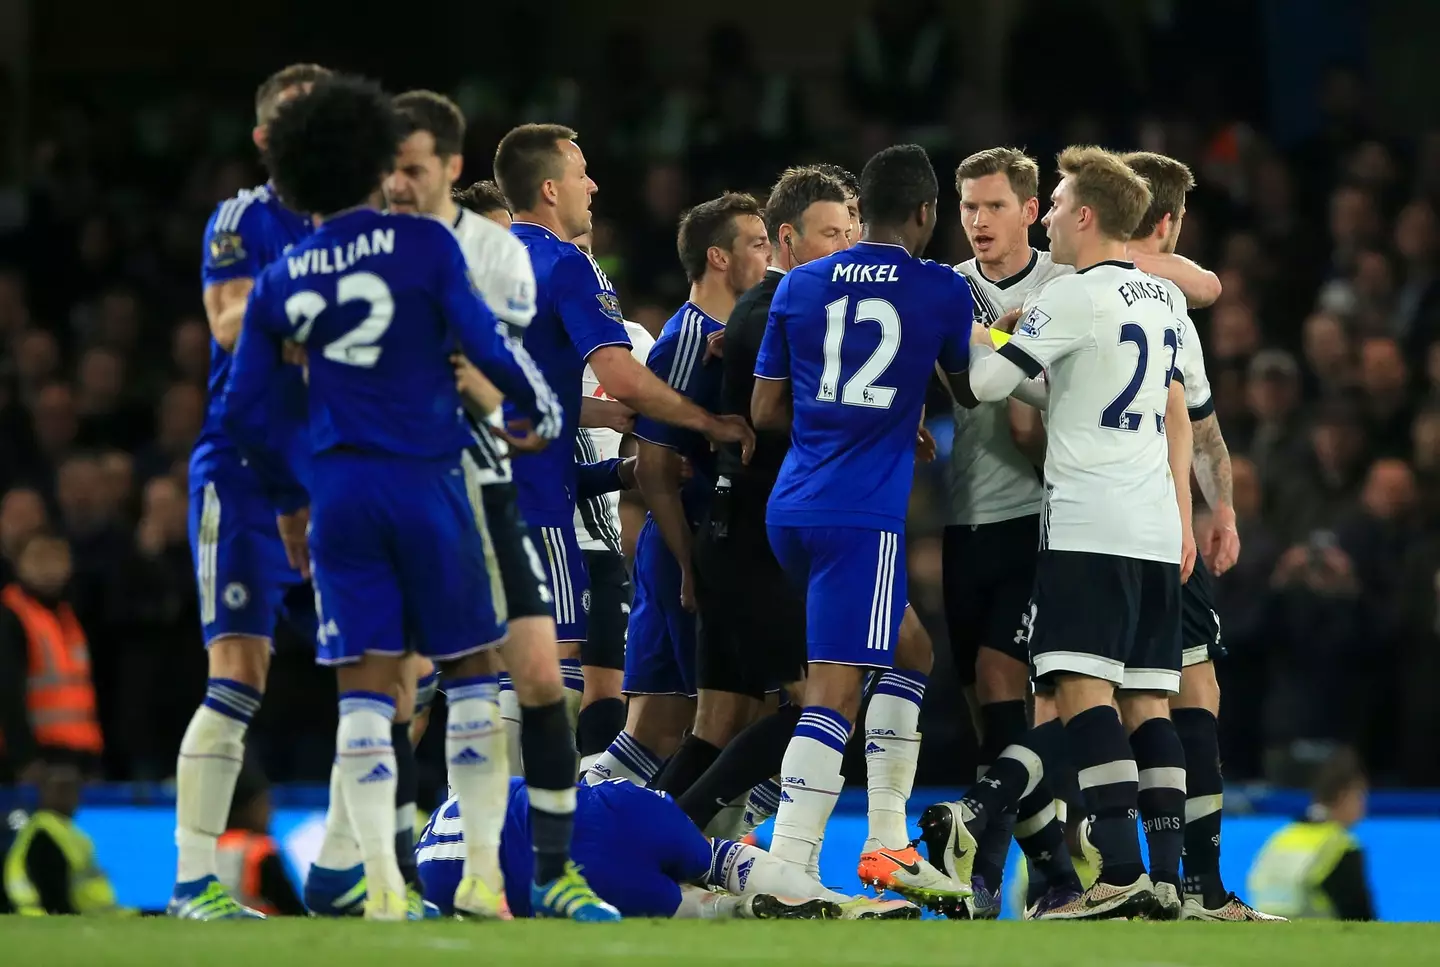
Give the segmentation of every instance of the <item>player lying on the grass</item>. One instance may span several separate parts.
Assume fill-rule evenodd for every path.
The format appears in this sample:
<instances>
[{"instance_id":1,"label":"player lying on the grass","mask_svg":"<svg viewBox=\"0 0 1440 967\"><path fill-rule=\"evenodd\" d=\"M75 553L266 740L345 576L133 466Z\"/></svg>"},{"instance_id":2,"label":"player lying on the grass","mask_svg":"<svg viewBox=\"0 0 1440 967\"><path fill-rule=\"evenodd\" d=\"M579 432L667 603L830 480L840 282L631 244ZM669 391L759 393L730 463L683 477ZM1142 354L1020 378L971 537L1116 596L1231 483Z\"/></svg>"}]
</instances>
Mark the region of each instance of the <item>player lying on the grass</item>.
<instances>
[{"instance_id":1,"label":"player lying on the grass","mask_svg":"<svg viewBox=\"0 0 1440 967\"><path fill-rule=\"evenodd\" d=\"M716 919L917 919L920 910L906 901L851 897L828 889L797 866L780 861L758 847L722 839L708 840L668 794L649 790L621 778L578 788L572 855L599 896L626 916ZM423 894L449 915L466 851L459 802L453 796L434 812L422 832L416 849ZM510 910L515 917L531 917L531 897L526 888L534 861L528 819L528 793L522 780L512 780L500 845L500 863ZM712 893L709 886L723 888L729 895Z\"/></svg>"}]
</instances>

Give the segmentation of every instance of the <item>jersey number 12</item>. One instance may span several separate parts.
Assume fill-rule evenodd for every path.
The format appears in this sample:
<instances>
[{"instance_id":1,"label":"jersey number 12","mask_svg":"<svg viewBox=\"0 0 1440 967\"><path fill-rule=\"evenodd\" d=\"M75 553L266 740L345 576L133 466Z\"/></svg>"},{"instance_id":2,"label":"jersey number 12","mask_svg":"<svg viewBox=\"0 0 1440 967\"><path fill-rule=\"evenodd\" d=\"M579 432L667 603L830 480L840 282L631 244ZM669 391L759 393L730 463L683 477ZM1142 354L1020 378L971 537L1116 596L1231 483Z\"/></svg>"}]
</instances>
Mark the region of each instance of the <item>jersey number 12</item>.
<instances>
[{"instance_id":1,"label":"jersey number 12","mask_svg":"<svg viewBox=\"0 0 1440 967\"><path fill-rule=\"evenodd\" d=\"M1136 323L1125 323L1120 328L1119 343L1135 343L1138 351L1135 370L1129 382L1116 398L1102 411L1100 425L1106 428L1125 431L1138 431L1144 415L1128 409L1138 394L1143 382L1149 359L1149 347L1148 338L1143 327ZM1178 335L1176 331L1167 329L1164 335L1164 346L1170 350L1170 358L1166 369L1164 383L1168 390L1175 364L1178 347ZM1156 414L1157 432L1164 432L1164 412Z\"/></svg>"},{"instance_id":2,"label":"jersey number 12","mask_svg":"<svg viewBox=\"0 0 1440 967\"><path fill-rule=\"evenodd\" d=\"M370 310L359 324L324 346L321 354L327 359L340 364L368 368L375 367L382 351L377 344L393 321L394 305L392 293L383 278L371 272L356 272L338 278L336 286L337 305L359 300L368 304ZM292 325L297 327L292 338L296 343L305 344L314 321L328 307L325 298L313 290L304 290L290 296L285 303L285 311Z\"/></svg>"},{"instance_id":3,"label":"jersey number 12","mask_svg":"<svg viewBox=\"0 0 1440 967\"><path fill-rule=\"evenodd\" d=\"M872 354L840 389L839 400L842 404L885 409L890 407L897 390L893 387L875 385L875 381L884 373L897 354L901 339L901 320L895 307L883 298L868 298L857 301L853 323L875 322L879 325L880 339ZM836 388L841 374L841 352L846 330L846 318L850 297L846 296L826 305L826 332L823 346L824 362L817 395L819 401L835 402L837 398Z\"/></svg>"}]
</instances>

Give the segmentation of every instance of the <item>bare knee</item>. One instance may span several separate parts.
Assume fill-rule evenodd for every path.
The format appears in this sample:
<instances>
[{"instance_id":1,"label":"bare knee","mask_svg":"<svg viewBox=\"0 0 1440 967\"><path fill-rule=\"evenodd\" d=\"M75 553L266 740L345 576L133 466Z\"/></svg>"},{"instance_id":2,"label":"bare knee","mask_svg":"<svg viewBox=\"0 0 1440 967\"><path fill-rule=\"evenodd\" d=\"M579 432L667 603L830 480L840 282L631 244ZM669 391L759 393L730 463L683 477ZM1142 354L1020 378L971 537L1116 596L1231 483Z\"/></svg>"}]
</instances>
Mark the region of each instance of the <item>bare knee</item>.
<instances>
[{"instance_id":1,"label":"bare knee","mask_svg":"<svg viewBox=\"0 0 1440 967\"><path fill-rule=\"evenodd\" d=\"M337 684L341 692L361 691L382 694L395 701L400 691L400 682L405 666L403 656L366 655L358 662L337 667Z\"/></svg>"},{"instance_id":2,"label":"bare knee","mask_svg":"<svg viewBox=\"0 0 1440 967\"><path fill-rule=\"evenodd\" d=\"M761 702L751 696L723 691L702 690L698 696L693 731L697 737L718 748L723 747L756 718L761 708Z\"/></svg>"},{"instance_id":3,"label":"bare knee","mask_svg":"<svg viewBox=\"0 0 1440 967\"><path fill-rule=\"evenodd\" d=\"M584 679L584 686L581 709L603 699L623 698L623 671L602 666L582 665L582 672Z\"/></svg>"},{"instance_id":4,"label":"bare knee","mask_svg":"<svg viewBox=\"0 0 1440 967\"><path fill-rule=\"evenodd\" d=\"M862 669L855 666L832 664L817 664L810 667L805 693L807 706L821 706L841 713L852 725L857 719L861 697Z\"/></svg>"},{"instance_id":5,"label":"bare knee","mask_svg":"<svg viewBox=\"0 0 1440 967\"><path fill-rule=\"evenodd\" d=\"M640 695L630 697L625 732L662 760L673 754L679 746L685 731L693 723L695 714L695 700L675 695Z\"/></svg>"},{"instance_id":6,"label":"bare knee","mask_svg":"<svg viewBox=\"0 0 1440 967\"><path fill-rule=\"evenodd\" d=\"M1169 694L1161 692L1139 691L1126 690L1118 693L1118 701L1122 721L1128 733L1133 733L1146 722L1152 719L1169 717Z\"/></svg>"},{"instance_id":7,"label":"bare knee","mask_svg":"<svg viewBox=\"0 0 1440 967\"><path fill-rule=\"evenodd\" d=\"M919 672L927 676L932 672L934 658L933 651L933 642L913 609L908 607L904 611L898 635L895 658L895 667L902 670Z\"/></svg>"},{"instance_id":8,"label":"bare knee","mask_svg":"<svg viewBox=\"0 0 1440 967\"><path fill-rule=\"evenodd\" d=\"M978 651L976 662L976 698L981 705L1005 701L1023 701L1026 697L1029 681L1029 670L1028 665L993 648L982 646Z\"/></svg>"},{"instance_id":9,"label":"bare knee","mask_svg":"<svg viewBox=\"0 0 1440 967\"><path fill-rule=\"evenodd\" d=\"M1186 667L1182 670L1180 692L1170 700L1171 708L1198 708L1205 709L1218 718L1220 707L1221 693L1213 662L1208 661Z\"/></svg>"},{"instance_id":10,"label":"bare knee","mask_svg":"<svg viewBox=\"0 0 1440 967\"><path fill-rule=\"evenodd\" d=\"M552 623L548 618L527 617L512 621L510 635L500 651L520 704L532 707L552 704L563 699L563 687Z\"/></svg>"},{"instance_id":11,"label":"bare knee","mask_svg":"<svg viewBox=\"0 0 1440 967\"><path fill-rule=\"evenodd\" d=\"M262 637L243 635L231 635L216 639L209 646L208 655L209 677L238 681L258 691L264 692L271 658L270 640Z\"/></svg>"}]
</instances>

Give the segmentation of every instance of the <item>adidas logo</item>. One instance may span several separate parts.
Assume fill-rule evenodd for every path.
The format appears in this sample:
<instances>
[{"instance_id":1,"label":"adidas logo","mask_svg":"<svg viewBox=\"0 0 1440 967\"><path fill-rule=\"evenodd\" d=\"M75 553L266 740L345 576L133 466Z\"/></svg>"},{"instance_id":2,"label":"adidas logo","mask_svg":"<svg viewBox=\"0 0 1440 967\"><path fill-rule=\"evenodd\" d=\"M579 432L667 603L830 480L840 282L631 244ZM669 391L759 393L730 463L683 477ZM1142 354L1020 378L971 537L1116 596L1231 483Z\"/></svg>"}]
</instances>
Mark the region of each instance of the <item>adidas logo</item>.
<instances>
[{"instance_id":1,"label":"adidas logo","mask_svg":"<svg viewBox=\"0 0 1440 967\"><path fill-rule=\"evenodd\" d=\"M377 763L367 774L358 780L362 784L366 784L394 779L394 773L383 763Z\"/></svg>"},{"instance_id":2,"label":"adidas logo","mask_svg":"<svg viewBox=\"0 0 1440 967\"><path fill-rule=\"evenodd\" d=\"M782 789L779 799L779 802L784 803L790 803L794 802L790 795Z\"/></svg>"},{"instance_id":3,"label":"adidas logo","mask_svg":"<svg viewBox=\"0 0 1440 967\"><path fill-rule=\"evenodd\" d=\"M871 742L866 745L864 752L867 756L882 753L886 750L875 742Z\"/></svg>"},{"instance_id":4,"label":"adidas logo","mask_svg":"<svg viewBox=\"0 0 1440 967\"><path fill-rule=\"evenodd\" d=\"M741 892L745 889L749 874L755 862L753 859L748 859L737 867L736 872L737 881Z\"/></svg>"},{"instance_id":5,"label":"adidas logo","mask_svg":"<svg viewBox=\"0 0 1440 967\"><path fill-rule=\"evenodd\" d=\"M468 746L459 753L452 757L449 761L451 764L462 765L477 765L482 764L488 761L487 757L480 754L471 747Z\"/></svg>"}]
</instances>

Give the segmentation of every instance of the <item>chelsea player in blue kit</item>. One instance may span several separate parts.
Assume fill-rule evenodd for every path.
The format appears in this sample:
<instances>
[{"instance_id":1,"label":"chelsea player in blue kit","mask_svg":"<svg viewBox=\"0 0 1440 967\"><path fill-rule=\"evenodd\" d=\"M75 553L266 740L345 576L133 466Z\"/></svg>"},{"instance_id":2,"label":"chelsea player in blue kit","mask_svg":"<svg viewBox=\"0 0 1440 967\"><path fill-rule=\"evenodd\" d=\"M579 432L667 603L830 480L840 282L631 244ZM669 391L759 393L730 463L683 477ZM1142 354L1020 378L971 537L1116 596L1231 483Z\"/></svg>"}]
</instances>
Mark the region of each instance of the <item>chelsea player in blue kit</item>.
<instances>
[{"instance_id":1,"label":"chelsea player in blue kit","mask_svg":"<svg viewBox=\"0 0 1440 967\"><path fill-rule=\"evenodd\" d=\"M934 232L938 183L926 153L916 145L888 147L873 157L862 172L860 203L865 235L855 247L793 269L778 286L756 367L751 416L759 429L790 429L792 443L768 503L767 528L777 560L806 595L808 674L804 709L782 762L782 792L772 844L773 854L802 867L810 863L842 785L840 762L860 705L862 677L866 669L890 669L906 599L904 527L926 388L937 361L955 385L964 386L973 303L966 281L946 266L918 258ZM956 883L948 895L964 895L967 887Z\"/></svg>"},{"instance_id":2,"label":"chelsea player in blue kit","mask_svg":"<svg viewBox=\"0 0 1440 967\"><path fill-rule=\"evenodd\" d=\"M313 642L316 629L313 597L299 573L288 564L275 527L274 512L258 481L220 424L220 402L248 295L261 270L311 233L310 219L286 208L267 184L220 203L207 224L202 263L203 300L213 336L209 382L210 404L190 462L190 540L198 582L201 619L209 666L206 695L182 739L176 770L177 881L168 913L193 920L260 916L232 899L216 878L216 840L225 830L233 792L240 771L248 725L260 705L270 661L271 640L278 614L284 614L302 637ZM302 467L305 461L304 390L300 368L289 365L276 373L265 406L273 407L286 450ZM312 63L289 66L267 79L257 90L255 144L265 155L269 124L282 103L302 94L329 71Z\"/></svg>"},{"instance_id":3,"label":"chelsea player in blue kit","mask_svg":"<svg viewBox=\"0 0 1440 967\"><path fill-rule=\"evenodd\" d=\"M587 771L586 781L595 782L621 774L645 785L655 779L658 763L670 757L696 718L696 606L691 562L693 536L705 515L714 490L716 457L708 441L700 434L641 416L632 431L638 443L636 477L649 511L636 545L634 571L635 595L628 626L623 689L630 699L624 730ZM647 369L711 413L719 410L723 370L718 361L706 359L710 337L722 331L738 297L763 278L771 254L760 205L749 195L729 193L688 210L680 219L677 253L691 283L690 298L665 325L647 359ZM680 459L689 460L694 475L680 486Z\"/></svg>"},{"instance_id":4,"label":"chelsea player in blue kit","mask_svg":"<svg viewBox=\"0 0 1440 967\"><path fill-rule=\"evenodd\" d=\"M740 417L717 417L685 398L635 360L615 291L596 261L572 242L591 230L591 197L597 191L572 128L551 124L526 124L511 130L500 142L493 162L496 179L515 215L512 230L529 251L536 282L536 313L522 341L558 397L565 413L562 435L542 453L515 463L513 470L520 510L548 567L556 614L557 638L565 652L574 655L586 638L587 575L573 525L577 499L575 443L587 362L608 394L641 415L702 434L714 443L741 443L747 459L755 437L746 422ZM586 681L616 673L611 668L585 667ZM522 708L531 703L517 680L516 687ZM613 695L613 686L599 692Z\"/></svg>"},{"instance_id":5,"label":"chelsea player in blue kit","mask_svg":"<svg viewBox=\"0 0 1440 967\"><path fill-rule=\"evenodd\" d=\"M530 426L507 437L519 451L536 451L560 432L561 412L549 389L478 296L454 233L432 218L380 214L373 209L402 135L390 98L370 82L339 78L324 81L280 112L271 127L270 152L275 184L291 207L314 214L318 231L260 274L250 300L222 408L224 422L269 490L288 557L306 572L313 552L321 663L337 666L341 698L337 746L343 800L360 845L367 884L366 917L392 921L410 916L395 852L395 761L390 731L404 655L412 646L444 667L449 701L446 746L450 784L475 816L474 843L453 901L458 909L481 916L507 918L487 816L502 808L507 779L503 755L484 755L504 746L488 650L504 640L504 599L493 574L468 430L448 357L458 348L516 405ZM536 863L532 899L541 913L583 920L618 920L616 910L597 899L567 856L574 808L573 751L558 691L558 668L554 702L545 708L549 746L526 756ZM263 396L289 341L306 348L309 359L310 442L313 455L308 489L274 440Z\"/></svg>"},{"instance_id":6,"label":"chelsea player in blue kit","mask_svg":"<svg viewBox=\"0 0 1440 967\"><path fill-rule=\"evenodd\" d=\"M777 860L758 847L722 839L708 839L668 794L639 787L624 778L578 788L574 850L598 893L628 917L664 917L710 919L857 919L845 914L856 907L851 898L827 889L807 874ZM463 815L459 802L452 797L433 813L416 847L423 890L447 913L464 849ZM525 787L517 781L512 784L502 837L501 854L507 882L524 882L531 861ZM512 906L517 917L533 915L526 895L511 892ZM729 892L711 892L709 885Z\"/></svg>"}]
</instances>

